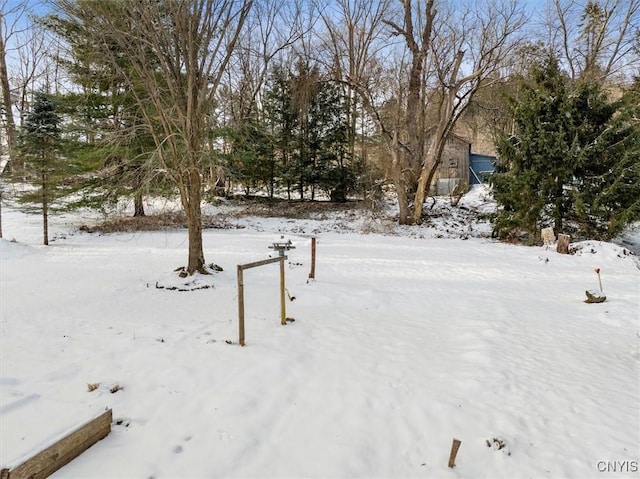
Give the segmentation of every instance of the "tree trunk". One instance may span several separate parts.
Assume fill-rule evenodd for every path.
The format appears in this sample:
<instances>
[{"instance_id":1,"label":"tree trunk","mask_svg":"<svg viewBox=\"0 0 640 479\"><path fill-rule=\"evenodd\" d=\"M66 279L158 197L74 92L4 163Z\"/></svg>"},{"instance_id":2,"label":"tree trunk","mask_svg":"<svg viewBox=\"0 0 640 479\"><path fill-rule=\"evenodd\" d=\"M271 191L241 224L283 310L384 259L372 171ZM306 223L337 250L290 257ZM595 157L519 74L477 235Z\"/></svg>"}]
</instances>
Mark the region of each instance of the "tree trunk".
<instances>
[{"instance_id":1,"label":"tree trunk","mask_svg":"<svg viewBox=\"0 0 640 479\"><path fill-rule=\"evenodd\" d=\"M428 154L426 158L419 178L414 200L414 204L413 219L416 224L420 224L422 221L423 206L431 184L432 179L435 173L437 166L435 159L432 154Z\"/></svg>"},{"instance_id":2,"label":"tree trunk","mask_svg":"<svg viewBox=\"0 0 640 479\"><path fill-rule=\"evenodd\" d=\"M43 225L43 245L49 245L48 230L48 208L47 187L48 189L47 180L47 175L45 171L43 171L42 176L42 203ZM46 168L46 161L45 166Z\"/></svg>"},{"instance_id":3,"label":"tree trunk","mask_svg":"<svg viewBox=\"0 0 640 479\"><path fill-rule=\"evenodd\" d=\"M202 227L200 207L199 202L187 216L188 227L189 231L189 253L187 271L190 275L198 272L205 274L205 262L203 248ZM193 216L197 216L201 219L196 220L192 219Z\"/></svg>"},{"instance_id":4,"label":"tree trunk","mask_svg":"<svg viewBox=\"0 0 640 479\"><path fill-rule=\"evenodd\" d=\"M269 189L269 198L272 199L274 198L275 182L275 160L271 158L270 163L270 168Z\"/></svg>"},{"instance_id":5,"label":"tree trunk","mask_svg":"<svg viewBox=\"0 0 640 479\"><path fill-rule=\"evenodd\" d=\"M414 201L414 222L419 225L422 220L423 206L434 176L441 161L442 154L446 140L446 135L443 125L439 125L429 146L420 175Z\"/></svg>"},{"instance_id":6,"label":"tree trunk","mask_svg":"<svg viewBox=\"0 0 640 479\"><path fill-rule=\"evenodd\" d=\"M404 187L400 189L398 189L397 193L399 208L399 225L414 225L413 216L411 210L408 203L408 196Z\"/></svg>"},{"instance_id":7,"label":"tree trunk","mask_svg":"<svg viewBox=\"0 0 640 479\"><path fill-rule=\"evenodd\" d=\"M0 239L3 238L2 225L2 212L3 192L3 186L0 182Z\"/></svg>"},{"instance_id":8,"label":"tree trunk","mask_svg":"<svg viewBox=\"0 0 640 479\"><path fill-rule=\"evenodd\" d=\"M8 78L8 72L6 62L6 48L2 28L2 14L0 14L0 87L2 90L2 99L5 106L6 129L8 149L10 162L15 158L15 149L17 141L17 136L13 114L11 101L10 86Z\"/></svg>"},{"instance_id":9,"label":"tree trunk","mask_svg":"<svg viewBox=\"0 0 640 479\"><path fill-rule=\"evenodd\" d=\"M427 0L424 11L425 18L421 31L415 33L413 21L414 9L410 0L403 3L404 22L403 28L391 21L384 20L397 34L403 36L410 55L410 66L404 117L402 123L407 135L406 146L400 151L397 128L394 128L393 148L396 152L396 158L391 158L394 162L398 159L403 158L394 168L400 213L399 222L403 224L415 224L421 222L422 210L424 195L421 191L420 182L425 167L425 119L427 102L425 95L425 62L432 46L432 28L436 13L434 0ZM413 212L409 206L408 195L414 195ZM400 196L407 196L403 200Z\"/></svg>"},{"instance_id":10,"label":"tree trunk","mask_svg":"<svg viewBox=\"0 0 640 479\"><path fill-rule=\"evenodd\" d=\"M563 231L563 222L564 212L563 197L564 187L561 181L556 177L556 182L554 208L554 230L558 232Z\"/></svg>"},{"instance_id":11,"label":"tree trunk","mask_svg":"<svg viewBox=\"0 0 640 479\"><path fill-rule=\"evenodd\" d=\"M441 98L439 108L440 114L435 131L427 147L423 160L415 198L414 220L417 224L422 222L423 204L434 176L440 163L447 139L461 112L456 113L456 104L461 83L456 81L464 56L464 51L457 51L452 66L449 83L441 85Z\"/></svg>"},{"instance_id":12,"label":"tree trunk","mask_svg":"<svg viewBox=\"0 0 640 479\"><path fill-rule=\"evenodd\" d=\"M409 225L413 224L413 217L409 206L405 174L403 170L403 165L402 154L399 150L399 146L397 140L397 133L395 131L390 150L392 161L392 168L393 180L396 188L399 211L398 223L402 225Z\"/></svg>"},{"instance_id":13,"label":"tree trunk","mask_svg":"<svg viewBox=\"0 0 640 479\"><path fill-rule=\"evenodd\" d=\"M201 197L201 178L198 171L192 170L189 174L189 181L186 187L186 195L183 195L183 205L186 215L189 237L189 246L187 271L190 275L196 272L205 273L205 262L203 250L202 230Z\"/></svg>"},{"instance_id":14,"label":"tree trunk","mask_svg":"<svg viewBox=\"0 0 640 479\"><path fill-rule=\"evenodd\" d=\"M144 217L146 216L144 208L143 197L141 193L136 193L134 196L134 217Z\"/></svg>"}]
</instances>

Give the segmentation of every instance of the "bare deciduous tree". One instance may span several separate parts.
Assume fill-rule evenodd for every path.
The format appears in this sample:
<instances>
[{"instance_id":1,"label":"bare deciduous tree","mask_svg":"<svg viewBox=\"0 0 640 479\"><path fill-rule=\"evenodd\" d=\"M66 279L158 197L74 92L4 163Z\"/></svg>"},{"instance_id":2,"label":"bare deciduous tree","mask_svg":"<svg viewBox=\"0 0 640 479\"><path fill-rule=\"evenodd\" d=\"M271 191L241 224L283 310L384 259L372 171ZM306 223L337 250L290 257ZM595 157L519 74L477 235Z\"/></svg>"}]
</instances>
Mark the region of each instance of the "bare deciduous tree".
<instances>
[{"instance_id":1,"label":"bare deciduous tree","mask_svg":"<svg viewBox=\"0 0 640 479\"><path fill-rule=\"evenodd\" d=\"M356 158L356 145L357 129L360 125L362 139L366 134L365 129L367 125L360 110L362 102L359 93L370 90L379 72L377 57L381 51L390 49L390 42L383 35L384 24L383 20L392 6L390 0L381 0L377 2L366 0L337 0L333 9L319 9L326 29L326 34L323 38L324 49L328 52L326 63L334 78L344 83L345 91L348 133L349 158Z\"/></svg>"},{"instance_id":2,"label":"bare deciduous tree","mask_svg":"<svg viewBox=\"0 0 640 479\"><path fill-rule=\"evenodd\" d=\"M25 117L29 111L29 106L32 101L34 93L39 90L52 93L56 90L52 87L56 82L52 72L55 71L54 50L51 40L40 26L32 23L28 28L16 35L18 45L16 61L12 68L13 90L15 96L14 105L18 113L18 128L24 128ZM20 160L14 158L13 162L17 162L16 171L20 170Z\"/></svg>"},{"instance_id":3,"label":"bare deciduous tree","mask_svg":"<svg viewBox=\"0 0 640 479\"><path fill-rule=\"evenodd\" d=\"M640 0L551 0L546 16L545 22L549 32L546 40L553 50L559 52L572 78L585 77L595 81L602 81L614 75L624 75L635 74L640 63L640 56L635 48L640 29Z\"/></svg>"},{"instance_id":4,"label":"bare deciduous tree","mask_svg":"<svg viewBox=\"0 0 640 479\"><path fill-rule=\"evenodd\" d=\"M383 94L372 89L373 84L354 83L377 123L390 150L392 173L399 200L399 222L404 225L422 222L423 204L432 180L439 165L444 147L461 115L476 92L490 83L504 64L509 61L509 52L520 39L518 33L525 22L525 16L514 0L488 0L481 5L457 2L453 5L435 0L399 0L400 7L396 15L392 17L388 12L384 20L390 34L400 39L402 48L395 51L396 62L392 65L386 60L385 67L395 70L386 78L394 78L397 82L394 92Z\"/></svg>"},{"instance_id":5,"label":"bare deciduous tree","mask_svg":"<svg viewBox=\"0 0 640 479\"><path fill-rule=\"evenodd\" d=\"M211 116L215 114L216 94L252 4L252 0L180 0L165 2L150 0L139 0L135 2L101 1L76 2L71 0L59 0L58 4L68 16L75 16L84 27L92 30L96 42L102 49L106 60L123 75L142 110L157 148L157 153L168 175L178 188L189 231L189 249L187 273L206 272L202 238L202 217L201 210L203 158L206 153L207 135ZM127 68L122 68L122 54L127 58Z\"/></svg>"},{"instance_id":6,"label":"bare deciduous tree","mask_svg":"<svg viewBox=\"0 0 640 479\"><path fill-rule=\"evenodd\" d=\"M10 39L15 33L15 24L26 11L26 2L21 2L12 6L8 0L3 0L0 6L0 87L2 90L2 111L4 118L5 127L9 157L11 158L16 145L17 138L14 118L13 117L11 93L7 63L7 45ZM9 25L9 19L13 20Z\"/></svg>"},{"instance_id":7,"label":"bare deciduous tree","mask_svg":"<svg viewBox=\"0 0 640 479\"><path fill-rule=\"evenodd\" d=\"M301 0L254 0L254 4L251 14L247 20L247 27L242 33L238 40L238 47L236 51L234 69L232 73L240 73L241 79L237 93L241 95L246 107L254 108L256 104L270 67L274 58L295 44L305 32L301 18L304 16L303 6ZM246 111L241 111L241 118L245 116Z\"/></svg>"},{"instance_id":8,"label":"bare deciduous tree","mask_svg":"<svg viewBox=\"0 0 640 479\"><path fill-rule=\"evenodd\" d=\"M302 19L307 13L302 0L255 0L246 22L246 28L241 32L235 52L220 89L219 101L220 109L224 111L222 121L225 126L230 126L240 129L252 121L261 121L263 88L268 74L274 60L286 56L296 41L305 33ZM222 167L217 164L216 172L211 175L214 181ZM274 194L273 177L270 186L270 197Z\"/></svg>"},{"instance_id":9,"label":"bare deciduous tree","mask_svg":"<svg viewBox=\"0 0 640 479\"><path fill-rule=\"evenodd\" d=\"M0 0L0 88L2 91L2 108L0 108L0 113L3 117L8 153L7 157L8 159L4 164L0 163L0 178L3 176L7 168L15 157L15 152L17 144L17 134L15 122L13 114L11 91L7 61L8 45L14 35L20 31L19 23L21 18L27 15L27 4L26 0L17 2L10 0ZM2 180L0 179L0 238L2 238L2 217L1 215L3 188Z\"/></svg>"},{"instance_id":10,"label":"bare deciduous tree","mask_svg":"<svg viewBox=\"0 0 640 479\"><path fill-rule=\"evenodd\" d=\"M462 9L458 12L447 12L434 27L431 61L434 83L432 88L436 99L437 114L432 122L426 126L432 132L428 137L414 201L413 222L421 222L424 200L440 162L445 145L459 119L476 93L499 79L499 70L514 61L509 55L522 40L519 34L527 19L515 0L489 0L481 9L476 6Z\"/></svg>"}]
</instances>

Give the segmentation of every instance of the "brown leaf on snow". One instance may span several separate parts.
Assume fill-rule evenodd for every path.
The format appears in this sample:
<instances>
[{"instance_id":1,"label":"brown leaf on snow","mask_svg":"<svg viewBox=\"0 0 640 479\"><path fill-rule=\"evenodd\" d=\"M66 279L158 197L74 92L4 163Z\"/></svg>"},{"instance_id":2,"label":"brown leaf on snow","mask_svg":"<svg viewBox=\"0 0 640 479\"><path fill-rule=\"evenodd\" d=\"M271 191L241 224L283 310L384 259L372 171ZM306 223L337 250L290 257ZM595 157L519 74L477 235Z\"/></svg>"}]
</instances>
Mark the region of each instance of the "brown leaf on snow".
<instances>
[{"instance_id":1,"label":"brown leaf on snow","mask_svg":"<svg viewBox=\"0 0 640 479\"><path fill-rule=\"evenodd\" d=\"M110 388L110 393L114 394L115 393L119 391L124 389L124 387L118 384L116 384Z\"/></svg>"}]
</instances>

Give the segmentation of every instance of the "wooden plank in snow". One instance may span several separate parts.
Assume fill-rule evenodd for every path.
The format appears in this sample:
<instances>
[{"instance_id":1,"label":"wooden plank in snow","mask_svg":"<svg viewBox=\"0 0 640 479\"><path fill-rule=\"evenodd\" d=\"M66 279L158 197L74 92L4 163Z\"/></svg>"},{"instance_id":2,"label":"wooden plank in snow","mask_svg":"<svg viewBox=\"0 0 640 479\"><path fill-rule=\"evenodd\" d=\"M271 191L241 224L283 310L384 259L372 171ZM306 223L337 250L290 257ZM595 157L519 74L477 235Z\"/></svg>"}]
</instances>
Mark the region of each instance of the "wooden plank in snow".
<instances>
[{"instance_id":1,"label":"wooden plank in snow","mask_svg":"<svg viewBox=\"0 0 640 479\"><path fill-rule=\"evenodd\" d=\"M0 479L41 479L46 478L78 456L94 444L108 435L111 431L112 415L113 410L109 409L103 413L70 431L45 449L9 468L2 469L0 473Z\"/></svg>"}]
</instances>

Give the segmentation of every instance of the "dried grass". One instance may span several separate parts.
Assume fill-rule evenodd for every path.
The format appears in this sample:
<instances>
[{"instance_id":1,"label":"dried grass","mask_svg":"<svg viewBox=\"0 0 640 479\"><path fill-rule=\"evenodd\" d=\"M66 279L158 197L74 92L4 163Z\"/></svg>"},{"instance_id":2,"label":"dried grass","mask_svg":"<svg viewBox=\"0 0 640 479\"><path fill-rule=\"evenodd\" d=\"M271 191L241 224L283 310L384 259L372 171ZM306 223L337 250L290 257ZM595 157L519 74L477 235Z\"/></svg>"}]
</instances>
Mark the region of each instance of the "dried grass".
<instances>
[{"instance_id":1,"label":"dried grass","mask_svg":"<svg viewBox=\"0 0 640 479\"><path fill-rule=\"evenodd\" d=\"M351 201L344 203L340 203L324 201L291 201L263 198L238 198L233 200L233 204L239 208L232 213L212 215L204 215L202 219L203 228L210 229L235 229L243 227L232 224L229 218L240 218L249 216L268 217L277 217L293 219L305 219L310 218L325 219L329 213L351 211L356 215L367 208L363 201ZM113 233L152 231L183 228L187 228L186 215L182 212L177 211L137 217L117 217L92 226L82 225L79 229L83 232L108 234Z\"/></svg>"},{"instance_id":2,"label":"dried grass","mask_svg":"<svg viewBox=\"0 0 640 479\"><path fill-rule=\"evenodd\" d=\"M91 233L103 233L103 234L124 232L147 231L154 231L166 229L182 228L186 228L186 218L183 212L168 212L163 214L134 217L120 217L92 226L82 225L79 230Z\"/></svg>"}]
</instances>

